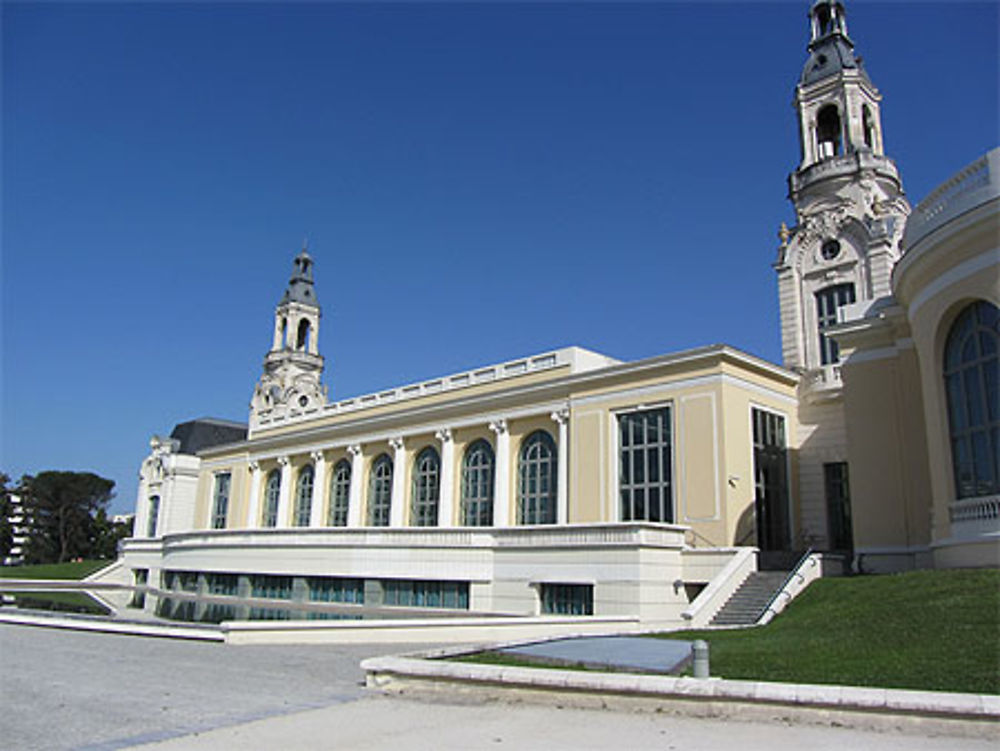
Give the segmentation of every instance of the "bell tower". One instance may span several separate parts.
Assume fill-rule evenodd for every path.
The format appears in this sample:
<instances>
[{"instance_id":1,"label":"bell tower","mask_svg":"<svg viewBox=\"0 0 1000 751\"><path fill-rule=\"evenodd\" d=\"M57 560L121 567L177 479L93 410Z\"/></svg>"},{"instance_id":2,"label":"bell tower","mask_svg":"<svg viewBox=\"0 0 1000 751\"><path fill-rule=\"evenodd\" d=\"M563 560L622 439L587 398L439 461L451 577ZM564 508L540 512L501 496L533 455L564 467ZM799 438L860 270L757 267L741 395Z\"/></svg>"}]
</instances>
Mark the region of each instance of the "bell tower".
<instances>
[{"instance_id":1,"label":"bell tower","mask_svg":"<svg viewBox=\"0 0 1000 751\"><path fill-rule=\"evenodd\" d=\"M837 321L846 305L888 296L891 270L899 256L899 241L909 209L895 163L885 155L880 112L881 96L865 70L847 30L846 12L841 0L816 0L811 8L809 54L796 87L793 104L799 124L800 164L788 177L788 194L796 213L795 226L780 230L781 243L775 267L778 274L784 365L807 374L808 381L820 391L840 388L839 355L835 342L826 338L822 331Z\"/></svg>"},{"instance_id":2,"label":"bell tower","mask_svg":"<svg viewBox=\"0 0 1000 751\"><path fill-rule=\"evenodd\" d=\"M797 547L848 550L852 545L835 531L850 527L847 453L839 348L827 330L839 322L857 316L875 300L889 296L891 272L900 255L900 241L909 210L896 165L885 155L880 106L882 97L868 75L848 33L846 10L841 0L816 0L810 7L808 57L797 83L793 101L800 139L799 166L788 176L788 196L796 213L793 226L780 225L780 245L774 265L778 278L783 364L801 374L798 415L799 431L799 510L793 525L798 531Z\"/></svg>"},{"instance_id":3,"label":"bell tower","mask_svg":"<svg viewBox=\"0 0 1000 751\"><path fill-rule=\"evenodd\" d=\"M288 285L275 313L272 347L265 358L262 375L255 389L250 406L250 427L251 431L267 420L316 409L326 404L327 390L320 382L325 361L318 351L320 309L316 296L313 279L313 260L305 248L293 260L293 272Z\"/></svg>"}]
</instances>

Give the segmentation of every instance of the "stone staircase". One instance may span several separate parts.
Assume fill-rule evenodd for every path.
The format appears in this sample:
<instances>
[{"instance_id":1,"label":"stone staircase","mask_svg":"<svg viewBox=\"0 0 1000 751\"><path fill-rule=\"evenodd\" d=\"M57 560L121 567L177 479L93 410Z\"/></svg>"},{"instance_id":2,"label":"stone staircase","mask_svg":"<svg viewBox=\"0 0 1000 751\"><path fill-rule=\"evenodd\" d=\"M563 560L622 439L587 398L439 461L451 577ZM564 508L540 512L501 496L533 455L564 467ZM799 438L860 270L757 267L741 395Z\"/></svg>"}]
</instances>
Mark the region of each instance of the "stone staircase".
<instances>
[{"instance_id":1,"label":"stone staircase","mask_svg":"<svg viewBox=\"0 0 1000 751\"><path fill-rule=\"evenodd\" d=\"M713 618L710 625L717 626L751 625L757 622L774 596L782 587L788 576L788 571L753 571Z\"/></svg>"}]
</instances>

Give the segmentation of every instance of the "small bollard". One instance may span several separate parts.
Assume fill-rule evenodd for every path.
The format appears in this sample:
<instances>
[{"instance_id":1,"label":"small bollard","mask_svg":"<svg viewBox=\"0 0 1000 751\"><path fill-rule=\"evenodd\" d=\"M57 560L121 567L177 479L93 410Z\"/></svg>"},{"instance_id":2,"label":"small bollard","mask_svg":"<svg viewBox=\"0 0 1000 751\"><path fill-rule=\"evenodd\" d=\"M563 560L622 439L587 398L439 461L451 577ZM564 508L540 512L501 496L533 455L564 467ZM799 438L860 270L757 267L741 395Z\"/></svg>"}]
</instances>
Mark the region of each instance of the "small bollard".
<instances>
[{"instance_id":1,"label":"small bollard","mask_svg":"<svg viewBox=\"0 0 1000 751\"><path fill-rule=\"evenodd\" d=\"M708 679L710 674L709 659L709 645L703 640L697 640L692 644L693 662L693 677L703 679Z\"/></svg>"}]
</instances>

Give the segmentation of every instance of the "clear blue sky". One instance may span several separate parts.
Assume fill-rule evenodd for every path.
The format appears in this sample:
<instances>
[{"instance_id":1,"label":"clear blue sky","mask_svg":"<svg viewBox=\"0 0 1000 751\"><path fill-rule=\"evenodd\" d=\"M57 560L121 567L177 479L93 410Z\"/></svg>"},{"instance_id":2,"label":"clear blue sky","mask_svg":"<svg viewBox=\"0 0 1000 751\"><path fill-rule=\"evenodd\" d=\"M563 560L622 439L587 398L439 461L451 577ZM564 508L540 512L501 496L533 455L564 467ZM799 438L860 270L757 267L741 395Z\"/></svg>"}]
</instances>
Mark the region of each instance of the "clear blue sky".
<instances>
[{"instance_id":1,"label":"clear blue sky","mask_svg":"<svg viewBox=\"0 0 1000 751\"><path fill-rule=\"evenodd\" d=\"M320 341L332 397L339 398L575 343L628 360L721 341L775 361L780 358L774 261L779 222L794 223L784 180L799 158L792 91L806 57L808 0L776 3L309 4L4 3L2 10L2 332L0 469L15 477L48 469L86 469L114 479L119 487L114 511L132 510L138 465L153 433L167 434L176 422L207 415L242 420L270 340L273 314L304 236L308 235L323 312ZM885 142L913 202L998 142L998 4L847 2L849 30L882 94Z\"/></svg>"}]
</instances>

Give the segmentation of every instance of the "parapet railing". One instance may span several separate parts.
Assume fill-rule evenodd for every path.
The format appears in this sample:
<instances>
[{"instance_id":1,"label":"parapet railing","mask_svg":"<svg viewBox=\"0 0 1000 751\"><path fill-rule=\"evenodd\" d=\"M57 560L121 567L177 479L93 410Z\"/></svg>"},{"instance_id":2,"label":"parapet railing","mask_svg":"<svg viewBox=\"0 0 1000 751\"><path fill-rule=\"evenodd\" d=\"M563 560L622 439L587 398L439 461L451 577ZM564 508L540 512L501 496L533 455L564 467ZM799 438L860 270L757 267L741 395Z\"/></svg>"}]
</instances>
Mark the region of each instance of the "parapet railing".
<instances>
[{"instance_id":1,"label":"parapet railing","mask_svg":"<svg viewBox=\"0 0 1000 751\"><path fill-rule=\"evenodd\" d=\"M1000 519L1000 496L965 499L957 501L951 504L949 508L949 517L951 522L961 522Z\"/></svg>"},{"instance_id":2,"label":"parapet railing","mask_svg":"<svg viewBox=\"0 0 1000 751\"><path fill-rule=\"evenodd\" d=\"M953 218L989 200L1000 196L1000 148L994 149L961 170L938 187L914 208L908 219L903 239L904 252L908 251L923 238Z\"/></svg>"},{"instance_id":3,"label":"parapet railing","mask_svg":"<svg viewBox=\"0 0 1000 751\"><path fill-rule=\"evenodd\" d=\"M439 393L469 386L488 383L508 378L549 369L569 363L568 359L560 356L560 352L550 352L498 364L376 392L357 396L302 410L293 409L287 414L276 415L268 411L262 411L257 422L260 427L291 422L303 417L309 417L321 414L337 414Z\"/></svg>"}]
</instances>

